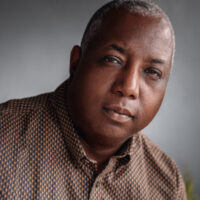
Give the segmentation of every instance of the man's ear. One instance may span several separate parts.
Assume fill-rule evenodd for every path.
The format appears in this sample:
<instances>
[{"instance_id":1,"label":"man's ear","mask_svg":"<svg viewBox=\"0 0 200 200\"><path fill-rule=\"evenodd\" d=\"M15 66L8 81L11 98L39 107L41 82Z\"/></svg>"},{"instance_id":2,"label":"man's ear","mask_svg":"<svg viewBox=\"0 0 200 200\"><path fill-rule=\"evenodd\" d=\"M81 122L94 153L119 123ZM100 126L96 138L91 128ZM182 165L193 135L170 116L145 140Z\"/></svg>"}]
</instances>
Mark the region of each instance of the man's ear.
<instances>
[{"instance_id":1,"label":"man's ear","mask_svg":"<svg viewBox=\"0 0 200 200\"><path fill-rule=\"evenodd\" d=\"M76 72L81 56L81 47L80 47L77 45L76 45L72 48L70 56L70 78L71 78L73 77L75 72Z\"/></svg>"}]
</instances>

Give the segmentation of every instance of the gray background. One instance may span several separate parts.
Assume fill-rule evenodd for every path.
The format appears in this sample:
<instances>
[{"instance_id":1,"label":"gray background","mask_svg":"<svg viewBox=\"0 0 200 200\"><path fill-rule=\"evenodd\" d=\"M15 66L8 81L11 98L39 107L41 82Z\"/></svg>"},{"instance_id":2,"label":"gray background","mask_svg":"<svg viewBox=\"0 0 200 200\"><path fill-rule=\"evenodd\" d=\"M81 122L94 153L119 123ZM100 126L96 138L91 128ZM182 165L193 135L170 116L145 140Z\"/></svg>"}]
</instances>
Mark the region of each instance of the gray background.
<instances>
[{"instance_id":1,"label":"gray background","mask_svg":"<svg viewBox=\"0 0 200 200\"><path fill-rule=\"evenodd\" d=\"M84 29L90 17L99 6L107 1L104 0L29 0L0 0L0 103L12 98L20 98L54 90L58 85L68 77L68 67L70 51L74 44L79 44ZM182 171L184 166L188 165L192 176L194 177L196 191L200 196L200 175L199 171L200 167L200 130L200 77L200 54L200 0L157 0L156 2L164 9L169 16L175 29L176 39L176 52L173 72L168 87L167 94L161 109L157 116L148 128L143 131L152 139L166 152L175 159Z\"/></svg>"}]
</instances>

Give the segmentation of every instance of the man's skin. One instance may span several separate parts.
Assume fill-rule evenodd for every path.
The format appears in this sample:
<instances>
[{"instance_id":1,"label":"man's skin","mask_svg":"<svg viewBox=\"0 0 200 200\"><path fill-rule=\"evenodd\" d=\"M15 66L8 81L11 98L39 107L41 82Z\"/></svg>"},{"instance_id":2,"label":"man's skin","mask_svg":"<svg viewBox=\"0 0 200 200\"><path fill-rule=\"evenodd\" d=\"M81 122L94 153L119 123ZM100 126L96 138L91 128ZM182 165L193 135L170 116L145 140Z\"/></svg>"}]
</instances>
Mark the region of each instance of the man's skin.
<instances>
[{"instance_id":1,"label":"man's skin","mask_svg":"<svg viewBox=\"0 0 200 200\"><path fill-rule=\"evenodd\" d=\"M132 136L148 125L154 117L158 110L162 102L165 92L170 73L172 60L173 48L172 32L166 20L158 17L146 17L136 14L131 14L123 10L118 11L112 11L106 18L87 49L84 53L78 45L71 50L69 87L68 100L71 117L80 130L82 144L89 158L95 160L98 164L100 172L104 167L107 160L119 150L122 145Z\"/></svg>"}]
</instances>

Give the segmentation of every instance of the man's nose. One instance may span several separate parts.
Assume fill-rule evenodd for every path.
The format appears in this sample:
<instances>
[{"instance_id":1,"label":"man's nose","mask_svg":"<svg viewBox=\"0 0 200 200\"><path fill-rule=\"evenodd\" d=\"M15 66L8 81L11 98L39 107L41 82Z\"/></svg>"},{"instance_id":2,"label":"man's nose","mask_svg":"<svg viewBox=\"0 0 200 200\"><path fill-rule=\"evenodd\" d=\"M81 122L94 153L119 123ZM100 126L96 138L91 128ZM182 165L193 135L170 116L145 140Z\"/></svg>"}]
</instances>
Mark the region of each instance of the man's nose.
<instances>
[{"instance_id":1,"label":"man's nose","mask_svg":"<svg viewBox=\"0 0 200 200\"><path fill-rule=\"evenodd\" d=\"M118 74L114 83L113 84L112 88L112 92L120 96L127 97L133 99L137 99L139 96L139 74L138 70L134 68L130 69L129 69L125 68L127 69L122 69L122 71Z\"/></svg>"}]
</instances>

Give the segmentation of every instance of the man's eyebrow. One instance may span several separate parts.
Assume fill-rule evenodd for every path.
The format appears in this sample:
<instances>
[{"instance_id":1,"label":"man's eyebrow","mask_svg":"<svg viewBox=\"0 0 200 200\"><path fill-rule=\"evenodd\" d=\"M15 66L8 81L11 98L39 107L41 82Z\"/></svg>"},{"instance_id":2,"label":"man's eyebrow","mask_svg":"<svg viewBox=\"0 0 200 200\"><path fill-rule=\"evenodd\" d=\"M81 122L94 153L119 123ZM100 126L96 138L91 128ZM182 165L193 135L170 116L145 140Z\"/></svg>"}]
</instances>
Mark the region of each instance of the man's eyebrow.
<instances>
[{"instance_id":1,"label":"man's eyebrow","mask_svg":"<svg viewBox=\"0 0 200 200\"><path fill-rule=\"evenodd\" d=\"M150 59L150 62L156 64L160 64L165 65L165 61L161 59Z\"/></svg>"},{"instance_id":2,"label":"man's eyebrow","mask_svg":"<svg viewBox=\"0 0 200 200\"><path fill-rule=\"evenodd\" d=\"M110 47L110 48L115 50L123 54L125 53L125 49L115 44L111 44Z\"/></svg>"}]
</instances>

